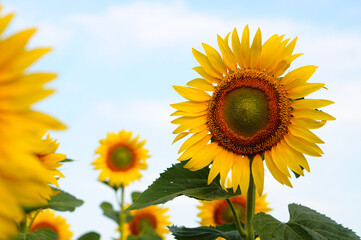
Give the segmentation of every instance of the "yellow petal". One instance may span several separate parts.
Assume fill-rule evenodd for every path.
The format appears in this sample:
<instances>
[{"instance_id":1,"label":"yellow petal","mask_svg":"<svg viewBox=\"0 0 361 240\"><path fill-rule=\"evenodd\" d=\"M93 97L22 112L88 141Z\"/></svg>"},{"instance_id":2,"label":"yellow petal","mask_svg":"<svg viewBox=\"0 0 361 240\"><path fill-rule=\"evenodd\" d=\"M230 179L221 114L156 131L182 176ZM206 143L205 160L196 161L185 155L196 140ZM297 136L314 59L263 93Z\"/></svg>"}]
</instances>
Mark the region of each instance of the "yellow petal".
<instances>
[{"instance_id":1,"label":"yellow petal","mask_svg":"<svg viewBox=\"0 0 361 240\"><path fill-rule=\"evenodd\" d=\"M214 143L210 143L203 148L190 159L184 167L187 168L192 171L196 171L201 169L207 166L213 161L214 157L218 152L220 147L218 147L218 144Z\"/></svg>"},{"instance_id":2,"label":"yellow petal","mask_svg":"<svg viewBox=\"0 0 361 240\"><path fill-rule=\"evenodd\" d=\"M284 163L284 159L281 152L280 146L278 143L277 145L273 147L270 151L271 153L272 159L276 165L279 170L284 174L290 178L291 176L287 167L287 165L285 161Z\"/></svg>"},{"instance_id":3,"label":"yellow petal","mask_svg":"<svg viewBox=\"0 0 361 240\"><path fill-rule=\"evenodd\" d=\"M237 156L231 152L227 151L227 153L225 157L222 162L222 164L220 168L220 181L222 186L226 186L225 185L228 174L231 169L233 165L234 159L238 157Z\"/></svg>"},{"instance_id":4,"label":"yellow petal","mask_svg":"<svg viewBox=\"0 0 361 240\"><path fill-rule=\"evenodd\" d=\"M209 141L210 141L211 137L212 136L208 135L200 141L190 147L184 152L183 153L178 159L180 161L182 161L187 160L191 158L203 148L206 146Z\"/></svg>"},{"instance_id":5,"label":"yellow petal","mask_svg":"<svg viewBox=\"0 0 361 240\"><path fill-rule=\"evenodd\" d=\"M310 65L308 66L304 66L296 69L288 73L281 79L281 83L284 85L286 90L287 90L291 87L304 83L313 75L317 68L317 66Z\"/></svg>"},{"instance_id":6,"label":"yellow petal","mask_svg":"<svg viewBox=\"0 0 361 240\"><path fill-rule=\"evenodd\" d=\"M300 56L304 54L301 53L299 54L295 54L285 58L280 61L277 65L275 69L274 76L277 77L283 75L286 70L288 69L293 61Z\"/></svg>"},{"instance_id":7,"label":"yellow petal","mask_svg":"<svg viewBox=\"0 0 361 240\"><path fill-rule=\"evenodd\" d=\"M278 143L279 147L279 149L278 153L279 157L283 158L283 161L287 166L289 168L294 172L302 176L304 176L304 174L300 166L292 154L293 152L289 150L291 149L286 143L285 145L285 141L282 141Z\"/></svg>"},{"instance_id":8,"label":"yellow petal","mask_svg":"<svg viewBox=\"0 0 361 240\"><path fill-rule=\"evenodd\" d=\"M320 157L323 153L321 149L315 144L301 138L294 136L290 134L286 134L284 138L287 144L296 150L300 152L311 156Z\"/></svg>"},{"instance_id":9,"label":"yellow petal","mask_svg":"<svg viewBox=\"0 0 361 240\"><path fill-rule=\"evenodd\" d=\"M242 194L247 194L249 185L250 173L250 165L248 157L244 157L242 158L238 158L237 161L240 161L240 165L241 171L239 172L240 176L240 186Z\"/></svg>"},{"instance_id":10,"label":"yellow petal","mask_svg":"<svg viewBox=\"0 0 361 240\"><path fill-rule=\"evenodd\" d=\"M183 122L173 131L173 134L177 134L186 130L187 130L198 127L206 123L207 121L207 120L206 116L203 116L199 117L181 117L182 119L178 120ZM179 124L177 120L175 124Z\"/></svg>"},{"instance_id":11,"label":"yellow petal","mask_svg":"<svg viewBox=\"0 0 361 240\"><path fill-rule=\"evenodd\" d=\"M200 89L198 90L207 91L214 91L215 89L215 87L208 81L202 78L197 78L188 82L187 85L193 87Z\"/></svg>"},{"instance_id":12,"label":"yellow petal","mask_svg":"<svg viewBox=\"0 0 361 240\"><path fill-rule=\"evenodd\" d=\"M252 68L256 67L256 65L259 60L260 54L261 56L262 48L262 38L260 28L258 28L258 29L253 40L250 50L250 67Z\"/></svg>"},{"instance_id":13,"label":"yellow petal","mask_svg":"<svg viewBox=\"0 0 361 240\"><path fill-rule=\"evenodd\" d=\"M279 45L282 40L282 37L278 37L278 35L276 34L274 34L266 41L262 47L261 58L260 65L261 63L261 70L266 69L268 70L268 68L272 63L274 60L274 59L278 57L276 53L278 50Z\"/></svg>"},{"instance_id":14,"label":"yellow petal","mask_svg":"<svg viewBox=\"0 0 361 240\"><path fill-rule=\"evenodd\" d=\"M177 135L172 143L173 144L178 141L187 136L189 133L183 132L181 133L180 133Z\"/></svg>"},{"instance_id":15,"label":"yellow petal","mask_svg":"<svg viewBox=\"0 0 361 240\"><path fill-rule=\"evenodd\" d=\"M193 48L192 47L192 52L197 61L198 61L208 74L214 77L219 78L223 78L223 75L216 70L212 65L207 56L202 53L198 51Z\"/></svg>"},{"instance_id":16,"label":"yellow petal","mask_svg":"<svg viewBox=\"0 0 361 240\"><path fill-rule=\"evenodd\" d=\"M178 154L182 152L199 141L201 140L208 135L208 131L206 130L201 132L200 132L193 135L184 142L181 146L178 152Z\"/></svg>"},{"instance_id":17,"label":"yellow petal","mask_svg":"<svg viewBox=\"0 0 361 240\"><path fill-rule=\"evenodd\" d=\"M247 24L243 31L241 43L241 58L242 64L244 68L248 68L250 65L250 50L249 33L249 28Z\"/></svg>"},{"instance_id":18,"label":"yellow petal","mask_svg":"<svg viewBox=\"0 0 361 240\"><path fill-rule=\"evenodd\" d=\"M313 143L324 143L322 140L313 133L307 129L303 127L297 126L290 124L292 125L289 125L288 129L291 134L298 137L304 138L304 139Z\"/></svg>"},{"instance_id":19,"label":"yellow petal","mask_svg":"<svg viewBox=\"0 0 361 240\"><path fill-rule=\"evenodd\" d=\"M298 117L301 118L309 118L315 120L334 120L336 119L332 116L322 111L305 108L297 108L299 109L295 109L292 111L292 115L296 118Z\"/></svg>"},{"instance_id":20,"label":"yellow petal","mask_svg":"<svg viewBox=\"0 0 361 240\"><path fill-rule=\"evenodd\" d=\"M4 40L0 45L0 53L1 51L0 60L0 66L4 66L3 65L8 63L11 61L22 52L23 52L24 48L31 36L35 33L36 29L29 29L16 34Z\"/></svg>"},{"instance_id":21,"label":"yellow petal","mask_svg":"<svg viewBox=\"0 0 361 240\"><path fill-rule=\"evenodd\" d=\"M321 121L317 121L312 119L302 118L291 118L291 123L298 126L304 127L308 129L316 129L320 128L324 126L326 122L325 120Z\"/></svg>"},{"instance_id":22,"label":"yellow petal","mask_svg":"<svg viewBox=\"0 0 361 240\"><path fill-rule=\"evenodd\" d=\"M29 51L27 51L22 54L11 64L11 68L15 70L15 71L18 70L25 69L35 62L37 60L43 56L51 51L51 48L38 48L40 49L36 49Z\"/></svg>"},{"instance_id":23,"label":"yellow petal","mask_svg":"<svg viewBox=\"0 0 361 240\"><path fill-rule=\"evenodd\" d=\"M176 111L169 116L181 116L196 117L202 116L207 114L207 111L199 112L187 112L179 111L180 110Z\"/></svg>"},{"instance_id":24,"label":"yellow petal","mask_svg":"<svg viewBox=\"0 0 361 240\"><path fill-rule=\"evenodd\" d=\"M205 71L203 67L199 66L198 67L194 67L193 70L194 70L199 74L205 79L211 83L216 83L218 84L220 80L219 79L214 77L210 75Z\"/></svg>"},{"instance_id":25,"label":"yellow petal","mask_svg":"<svg viewBox=\"0 0 361 240\"><path fill-rule=\"evenodd\" d=\"M262 157L261 158L260 154L257 154L254 158L252 164L252 173L256 188L259 195L260 196L262 195L264 186L264 169Z\"/></svg>"},{"instance_id":26,"label":"yellow petal","mask_svg":"<svg viewBox=\"0 0 361 240\"><path fill-rule=\"evenodd\" d=\"M218 35L217 36L218 45L221 51L224 62L228 69L233 70L233 71L237 70L237 66L235 57L232 52L228 45L229 44Z\"/></svg>"},{"instance_id":27,"label":"yellow petal","mask_svg":"<svg viewBox=\"0 0 361 240\"><path fill-rule=\"evenodd\" d=\"M6 28L14 16L14 14L8 14L10 15L6 15L6 16L1 18L0 21L0 34L4 33L3 32Z\"/></svg>"},{"instance_id":28,"label":"yellow petal","mask_svg":"<svg viewBox=\"0 0 361 240\"><path fill-rule=\"evenodd\" d=\"M232 35L232 47L233 53L237 61L239 66L245 67L242 63L241 45L238 34L236 28L234 28Z\"/></svg>"},{"instance_id":29,"label":"yellow petal","mask_svg":"<svg viewBox=\"0 0 361 240\"><path fill-rule=\"evenodd\" d=\"M206 92L196 89L190 87L178 86L173 86L173 87L180 95L189 100L198 102L207 101L211 98L210 97Z\"/></svg>"},{"instance_id":30,"label":"yellow petal","mask_svg":"<svg viewBox=\"0 0 361 240\"><path fill-rule=\"evenodd\" d=\"M220 150L218 154L215 157L209 172L207 184L209 185L220 172L223 164L225 160L227 157L227 151L225 150Z\"/></svg>"},{"instance_id":31,"label":"yellow petal","mask_svg":"<svg viewBox=\"0 0 361 240\"><path fill-rule=\"evenodd\" d=\"M202 44L208 58L212 65L219 73L223 74L227 74L227 70L225 65L224 64L220 54L214 48L207 44L203 43Z\"/></svg>"},{"instance_id":32,"label":"yellow petal","mask_svg":"<svg viewBox=\"0 0 361 240\"><path fill-rule=\"evenodd\" d=\"M297 37L291 41L286 47L281 56L281 58L284 58L292 55L294 49L297 41Z\"/></svg>"},{"instance_id":33,"label":"yellow petal","mask_svg":"<svg viewBox=\"0 0 361 240\"><path fill-rule=\"evenodd\" d=\"M265 160L267 167L275 179L282 184L286 184L287 186L292 187L292 186L287 176L284 174L279 169L274 162L269 151L267 151L263 154L265 155Z\"/></svg>"},{"instance_id":34,"label":"yellow petal","mask_svg":"<svg viewBox=\"0 0 361 240\"><path fill-rule=\"evenodd\" d=\"M311 108L316 109L330 105L334 103L333 101L321 99L301 99L296 101L295 101L291 103L291 106L294 108Z\"/></svg>"},{"instance_id":35,"label":"yellow petal","mask_svg":"<svg viewBox=\"0 0 361 240\"><path fill-rule=\"evenodd\" d=\"M201 112L206 111L208 107L207 102L197 102L188 101L179 103L173 104L170 105L170 106L178 110L188 112Z\"/></svg>"},{"instance_id":36,"label":"yellow petal","mask_svg":"<svg viewBox=\"0 0 361 240\"><path fill-rule=\"evenodd\" d=\"M307 171L310 172L310 168L308 163L306 159L303 154L297 151L291 147L284 141L283 140L283 145L285 146L287 150L287 154L289 155L289 159L291 159L295 161Z\"/></svg>"},{"instance_id":37,"label":"yellow petal","mask_svg":"<svg viewBox=\"0 0 361 240\"><path fill-rule=\"evenodd\" d=\"M294 99L302 98L316 91L317 91L325 86L325 84L321 83L305 83L289 89L288 92L288 97Z\"/></svg>"}]
</instances>

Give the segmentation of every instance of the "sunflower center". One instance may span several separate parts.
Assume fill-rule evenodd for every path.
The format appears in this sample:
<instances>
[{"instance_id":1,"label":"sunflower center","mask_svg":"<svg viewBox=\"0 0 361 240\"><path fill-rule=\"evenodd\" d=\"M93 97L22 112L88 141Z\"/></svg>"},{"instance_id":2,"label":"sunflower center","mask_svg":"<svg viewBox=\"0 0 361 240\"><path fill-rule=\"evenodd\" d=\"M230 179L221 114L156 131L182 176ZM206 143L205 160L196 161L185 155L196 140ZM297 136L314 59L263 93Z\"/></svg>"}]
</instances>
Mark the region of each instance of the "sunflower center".
<instances>
[{"instance_id":1,"label":"sunflower center","mask_svg":"<svg viewBox=\"0 0 361 240\"><path fill-rule=\"evenodd\" d=\"M224 209L222 215L222 220L226 223L233 223L234 221L234 216L232 211L228 204ZM243 221L245 218L245 207L239 203L233 203L235 209L238 215L240 221Z\"/></svg>"},{"instance_id":2,"label":"sunflower center","mask_svg":"<svg viewBox=\"0 0 361 240\"><path fill-rule=\"evenodd\" d=\"M255 70L239 70L226 76L217 87L213 94L209 104L207 115L209 129L213 136L213 140L226 149L236 154L249 156L257 154L270 149L282 140L287 131L291 115L291 111L290 102L285 91L277 79L263 72L259 72Z\"/></svg>"},{"instance_id":3,"label":"sunflower center","mask_svg":"<svg viewBox=\"0 0 361 240\"><path fill-rule=\"evenodd\" d=\"M226 124L234 131L242 136L246 137L250 137L254 135L258 132L266 127L269 119L268 117L269 113L268 102L267 97L264 92L258 89L247 87L238 88L231 91L225 96L225 100L224 104L223 113Z\"/></svg>"},{"instance_id":4,"label":"sunflower center","mask_svg":"<svg viewBox=\"0 0 361 240\"><path fill-rule=\"evenodd\" d=\"M143 214L145 215L137 216L136 216L134 220L132 220L129 224L131 233L137 236L142 233L145 229L150 228L156 229L157 225L156 217L150 214Z\"/></svg>"},{"instance_id":5,"label":"sunflower center","mask_svg":"<svg viewBox=\"0 0 361 240\"><path fill-rule=\"evenodd\" d=\"M40 229L47 228L45 229L50 229L56 232L57 235L59 235L58 233L58 229L52 224L48 222L42 221L44 222L39 222L35 224L33 224L32 228L31 226L30 232Z\"/></svg>"},{"instance_id":6,"label":"sunflower center","mask_svg":"<svg viewBox=\"0 0 361 240\"><path fill-rule=\"evenodd\" d=\"M131 149L130 149L126 146L120 145L122 146L116 146L112 148L109 149L107 161L109 167L117 171L123 171L129 169L134 163L134 154Z\"/></svg>"}]
</instances>

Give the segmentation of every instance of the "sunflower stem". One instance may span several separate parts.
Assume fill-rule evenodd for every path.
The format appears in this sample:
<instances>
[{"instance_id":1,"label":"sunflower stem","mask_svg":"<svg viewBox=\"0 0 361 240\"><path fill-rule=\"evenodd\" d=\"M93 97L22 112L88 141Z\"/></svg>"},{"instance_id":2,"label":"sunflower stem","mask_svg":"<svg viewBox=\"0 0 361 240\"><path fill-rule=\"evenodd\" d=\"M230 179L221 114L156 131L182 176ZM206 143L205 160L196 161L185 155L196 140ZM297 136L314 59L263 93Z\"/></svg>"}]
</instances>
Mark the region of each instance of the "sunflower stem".
<instances>
[{"instance_id":1,"label":"sunflower stem","mask_svg":"<svg viewBox=\"0 0 361 240\"><path fill-rule=\"evenodd\" d=\"M34 216L31 220L27 228L27 232L29 232L35 219L40 212L39 210L35 212L37 213L34 214Z\"/></svg>"},{"instance_id":2,"label":"sunflower stem","mask_svg":"<svg viewBox=\"0 0 361 240\"><path fill-rule=\"evenodd\" d=\"M125 189L124 191L124 186L122 183L121 188L121 193L120 210L121 210L120 213L119 230L120 230L121 238L119 239L124 240L125 240L124 227L125 218L124 213L124 195Z\"/></svg>"},{"instance_id":3,"label":"sunflower stem","mask_svg":"<svg viewBox=\"0 0 361 240\"><path fill-rule=\"evenodd\" d=\"M252 174L250 174L250 181L248 190L247 194L246 213L246 221L245 225L246 231L246 240L254 240L254 231L252 226L251 221L255 213L255 202L256 194L255 187Z\"/></svg>"},{"instance_id":4,"label":"sunflower stem","mask_svg":"<svg viewBox=\"0 0 361 240\"><path fill-rule=\"evenodd\" d=\"M232 211L235 221L237 228L238 231L241 237L243 238L247 235L246 234L240 223L240 221L239 217L231 200L230 199L226 199Z\"/></svg>"}]
</instances>

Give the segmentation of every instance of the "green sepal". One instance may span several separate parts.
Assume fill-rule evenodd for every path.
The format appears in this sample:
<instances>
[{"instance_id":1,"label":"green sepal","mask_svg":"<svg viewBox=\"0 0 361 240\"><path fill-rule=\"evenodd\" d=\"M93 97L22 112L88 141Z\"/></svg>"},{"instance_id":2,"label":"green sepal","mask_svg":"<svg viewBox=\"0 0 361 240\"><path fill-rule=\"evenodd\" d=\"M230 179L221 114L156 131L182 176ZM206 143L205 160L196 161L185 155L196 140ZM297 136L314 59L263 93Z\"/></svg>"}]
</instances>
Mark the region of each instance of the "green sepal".
<instances>
[{"instance_id":1,"label":"green sepal","mask_svg":"<svg viewBox=\"0 0 361 240\"><path fill-rule=\"evenodd\" d=\"M218 238L218 237L222 237L228 240L240 240L242 239L239 234L237 230L232 229L228 229L224 227L220 226L215 227L209 226L211 227L203 227L189 228L183 227L171 226L169 227L168 227L175 239L180 240L214 240Z\"/></svg>"},{"instance_id":2,"label":"green sepal","mask_svg":"<svg viewBox=\"0 0 361 240\"><path fill-rule=\"evenodd\" d=\"M59 189L54 189L54 191L58 191L59 193L51 197L51 199L49 200L47 205L45 205L34 207L25 207L24 209L26 213L32 212L32 211L41 209L45 209L49 208L58 211L69 211L71 212L75 210L75 208L80 206L85 202L82 200L78 199L72 195L63 191Z\"/></svg>"},{"instance_id":3,"label":"green sepal","mask_svg":"<svg viewBox=\"0 0 361 240\"><path fill-rule=\"evenodd\" d=\"M100 207L103 211L103 215L111 219L117 224L119 224L120 220L120 211L114 210L112 204L108 202L102 202L100 206Z\"/></svg>"},{"instance_id":4,"label":"green sepal","mask_svg":"<svg viewBox=\"0 0 361 240\"><path fill-rule=\"evenodd\" d=\"M118 191L119 188L120 190L120 185L119 187L115 186L111 186L109 183L109 181L99 181L102 183L106 185L111 188L116 192Z\"/></svg>"},{"instance_id":5,"label":"green sepal","mask_svg":"<svg viewBox=\"0 0 361 240\"><path fill-rule=\"evenodd\" d=\"M46 228L42 228L31 232L25 233L21 233L15 238L12 240L58 240L58 236L56 232L54 230Z\"/></svg>"},{"instance_id":6,"label":"green sepal","mask_svg":"<svg viewBox=\"0 0 361 240\"><path fill-rule=\"evenodd\" d=\"M89 232L85 234L84 234L77 239L78 240L100 240L100 236L101 238L100 234L99 234L95 232Z\"/></svg>"},{"instance_id":7,"label":"green sepal","mask_svg":"<svg viewBox=\"0 0 361 240\"><path fill-rule=\"evenodd\" d=\"M328 217L314 210L304 206L296 204L290 204L289 206L290 220L286 223L282 223L270 215L263 213L259 213L254 216L252 220L252 224L254 229L258 234L262 240L287 240L291 239L296 240L305 240L303 239L312 240L361 240L352 230L348 229L337 223Z\"/></svg>"},{"instance_id":8,"label":"green sepal","mask_svg":"<svg viewBox=\"0 0 361 240\"><path fill-rule=\"evenodd\" d=\"M235 192L230 188L226 191L221 187L220 182L219 175L215 178L213 182L208 185L207 182L209 171L209 166L197 171L191 171L183 167L187 162L182 162L174 165L161 174L159 178L154 181L138 198L126 211L141 209L153 205L163 204L179 196L183 195L200 200L217 200L235 197L241 194L240 189Z\"/></svg>"},{"instance_id":9,"label":"green sepal","mask_svg":"<svg viewBox=\"0 0 361 240\"><path fill-rule=\"evenodd\" d=\"M67 158L61 161L58 162L62 163L69 162L74 162L74 160L72 159Z\"/></svg>"}]
</instances>

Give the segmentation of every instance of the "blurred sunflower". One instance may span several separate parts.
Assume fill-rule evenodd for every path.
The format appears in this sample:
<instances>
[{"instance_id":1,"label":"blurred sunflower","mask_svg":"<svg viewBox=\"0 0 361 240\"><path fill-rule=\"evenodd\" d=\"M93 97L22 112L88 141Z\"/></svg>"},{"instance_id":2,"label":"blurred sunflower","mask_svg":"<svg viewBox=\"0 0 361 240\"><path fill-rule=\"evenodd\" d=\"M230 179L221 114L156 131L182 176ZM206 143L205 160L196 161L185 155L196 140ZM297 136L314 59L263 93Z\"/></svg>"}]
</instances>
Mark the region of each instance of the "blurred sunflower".
<instances>
[{"instance_id":1,"label":"blurred sunflower","mask_svg":"<svg viewBox=\"0 0 361 240\"><path fill-rule=\"evenodd\" d=\"M67 224L66 219L60 216L55 215L55 212L52 211L48 209L45 210L38 213L40 214L35 215L35 218L31 226L30 231L31 232L39 229L46 228L53 230L57 233L58 237L59 240L70 240L73 234L70 230L70 226L71 225ZM34 213L32 214L33 216L31 217L34 217Z\"/></svg>"},{"instance_id":2,"label":"blurred sunflower","mask_svg":"<svg viewBox=\"0 0 361 240\"><path fill-rule=\"evenodd\" d=\"M123 130L117 133L111 133L107 134L107 138L100 140L100 145L96 151L100 156L92 163L95 167L95 169L101 170L99 177L99 180L104 182L107 181L110 186L120 187L121 185L126 186L131 182L138 179L142 176L139 170L143 170L147 168L146 159L149 158L148 150L142 147L145 145L146 141L139 141L139 136L132 138L132 132L128 132Z\"/></svg>"},{"instance_id":3,"label":"blurred sunflower","mask_svg":"<svg viewBox=\"0 0 361 240\"><path fill-rule=\"evenodd\" d=\"M35 29L25 30L8 37L4 37L3 33L13 17L13 14L4 15L0 4L0 116L0 232L0 239L8 239L17 232L16 223L25 218L21 206L32 206L41 203L45 204L53 192L49 185L52 174L48 172L35 153L42 143L39 134L45 130L50 129L58 130L65 129L64 125L55 119L45 114L31 110L31 105L53 93L54 90L45 89L43 85L57 76L51 73L27 73L26 69L35 61L51 50L47 48L41 48L28 50L26 46L31 36L35 33Z\"/></svg>"},{"instance_id":4,"label":"blurred sunflower","mask_svg":"<svg viewBox=\"0 0 361 240\"><path fill-rule=\"evenodd\" d=\"M143 209L132 211L128 214L134 218L126 224L124 229L125 239L130 235L138 236L147 228L151 228L155 230L155 232L163 238L165 237L165 234L169 232L166 226L170 225L169 216L166 216L166 212L168 211L168 208L163 208L156 206L150 206Z\"/></svg>"},{"instance_id":5,"label":"blurred sunflower","mask_svg":"<svg viewBox=\"0 0 361 240\"><path fill-rule=\"evenodd\" d=\"M200 201L201 205L196 207L201 211L198 216L201 220L200 224L203 226L211 226L222 225L228 223L234 223L234 217L230 207L227 202L227 200L216 200L214 201ZM237 212L238 216L243 223L245 222L246 212L246 205L247 199L242 195L240 195L230 199L233 204L235 209ZM263 212L267 212L271 210L268 206L269 203L265 201L266 195L256 196L255 213Z\"/></svg>"},{"instance_id":6,"label":"blurred sunflower","mask_svg":"<svg viewBox=\"0 0 361 240\"><path fill-rule=\"evenodd\" d=\"M248 26L245 26L240 42L236 29L231 33L232 50L228 44L230 33L224 38L217 37L218 43L222 56L211 46L203 44L206 55L194 49L193 54L201 66L193 69L202 76L187 83L189 87L181 86L174 86L175 90L188 101L170 105L177 110L172 116L181 116L171 122L178 125L173 133L177 134L176 141L190 135L180 148L179 153L183 152L178 161L189 160L185 167L193 171L198 170L212 163L208 179L209 184L219 173L223 187L230 171L232 170L232 187L235 192L239 185L242 193L247 193L251 173L258 193L262 195L264 180L264 160L273 177L282 184L292 187L289 180L291 176L289 169L303 176L303 169L310 170L304 154L319 157L324 153L317 144L324 142L309 130L322 127L327 120L334 120L335 118L317 109L334 103L332 101L317 99L305 99L303 98L325 86L321 83L308 83L307 81L313 74L317 67L313 66L307 66L296 69L281 77L293 61L302 54L292 54L296 43L297 38L283 40L284 36L273 35L262 45L261 32L259 28L250 47Z\"/></svg>"}]
</instances>

